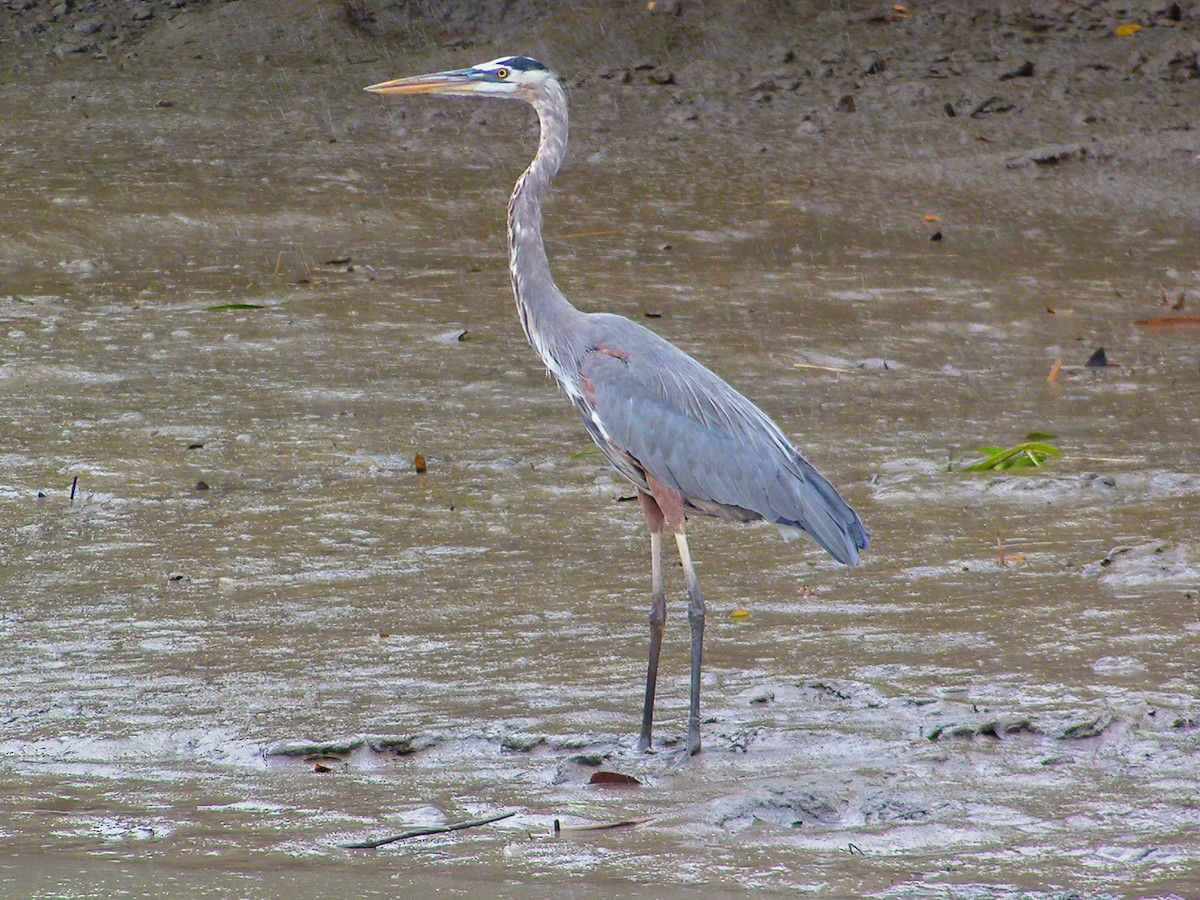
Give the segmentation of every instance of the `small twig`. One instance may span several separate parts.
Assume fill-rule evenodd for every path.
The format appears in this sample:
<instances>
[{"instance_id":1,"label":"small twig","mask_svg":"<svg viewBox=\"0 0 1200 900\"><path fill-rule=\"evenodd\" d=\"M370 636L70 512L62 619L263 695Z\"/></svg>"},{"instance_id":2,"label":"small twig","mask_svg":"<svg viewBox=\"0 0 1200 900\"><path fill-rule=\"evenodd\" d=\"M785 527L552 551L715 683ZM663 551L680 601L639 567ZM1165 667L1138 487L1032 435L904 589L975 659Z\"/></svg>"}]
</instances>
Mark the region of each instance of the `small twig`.
<instances>
[{"instance_id":1,"label":"small twig","mask_svg":"<svg viewBox=\"0 0 1200 900\"><path fill-rule=\"evenodd\" d=\"M598 831L637 826L649 822L649 818L613 822L571 826L567 825L562 825L558 819L554 819L554 832L556 836L561 832L579 832Z\"/></svg>"},{"instance_id":2,"label":"small twig","mask_svg":"<svg viewBox=\"0 0 1200 900\"><path fill-rule=\"evenodd\" d=\"M73 503L76 493L78 480L78 476L74 476L71 485L69 499L69 503Z\"/></svg>"},{"instance_id":3,"label":"small twig","mask_svg":"<svg viewBox=\"0 0 1200 900\"><path fill-rule=\"evenodd\" d=\"M841 373L847 373L851 371L849 368L812 364L796 363L791 366L798 369L809 369Z\"/></svg>"},{"instance_id":4,"label":"small twig","mask_svg":"<svg viewBox=\"0 0 1200 900\"><path fill-rule=\"evenodd\" d=\"M374 849L389 844L416 837L445 833L485 825L515 816L516 812L509 812L479 819L466 821L444 826L437 826L415 829L396 835L379 839L346 843L339 846L349 849Z\"/></svg>"},{"instance_id":5,"label":"small twig","mask_svg":"<svg viewBox=\"0 0 1200 900\"><path fill-rule=\"evenodd\" d=\"M620 229L608 229L604 230L600 230L572 233L557 235L557 240L566 240L589 237L613 235L621 233Z\"/></svg>"}]
</instances>

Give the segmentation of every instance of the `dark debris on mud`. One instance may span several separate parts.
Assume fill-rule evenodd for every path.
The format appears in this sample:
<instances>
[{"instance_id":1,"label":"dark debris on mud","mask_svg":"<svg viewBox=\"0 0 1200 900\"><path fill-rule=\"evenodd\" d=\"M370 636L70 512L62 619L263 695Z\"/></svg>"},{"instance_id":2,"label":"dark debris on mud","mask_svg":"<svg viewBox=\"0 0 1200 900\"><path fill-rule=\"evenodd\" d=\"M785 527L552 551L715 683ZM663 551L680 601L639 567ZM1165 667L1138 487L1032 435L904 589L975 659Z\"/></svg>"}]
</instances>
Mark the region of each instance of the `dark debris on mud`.
<instances>
[{"instance_id":1,"label":"dark debris on mud","mask_svg":"<svg viewBox=\"0 0 1200 900\"><path fill-rule=\"evenodd\" d=\"M707 0L679 0L667 15L655 15L642 4L627 5L561 0L448 0L418 3L354 0L323 4L322 16L312 16L307 5L271 0L7 0L8 14L0 18L0 65L19 75L46 73L75 78L112 70L146 79L190 67L310 77L316 67L335 66L323 79L338 96L367 81L519 51L542 57L558 68L575 91L580 125L609 141L633 134L652 143L717 132L742 135L733 145L744 156L806 154L832 134L834 147L905 142L886 174L900 185L935 176L1008 203L1020 183L1049 176L1076 181L1069 194L1152 208L1157 216L1194 217L1195 90L1200 81L1200 6L1160 2L1004 2L991 4L921 3L898 15L886 3L822 4L798 1L746 5ZM1021 191L1024 207L1058 211L1062 201L1055 192ZM1130 163L1154 178L1112 182L1110 171ZM766 136L780 126L796 140Z\"/></svg>"},{"instance_id":2,"label":"dark debris on mud","mask_svg":"<svg viewBox=\"0 0 1200 900\"><path fill-rule=\"evenodd\" d=\"M817 137L828 119L860 114L925 109L932 117L998 117L1018 115L1044 103L1038 90L1052 84L1064 104L1098 84L1149 83L1180 86L1200 78L1200 55L1195 36L1200 10L1192 3L1008 1L988 4L923 3L897 15L885 4L816 4L799 1L735 6L715 0L679 0L665 16L641 6L544 0L447 0L418 3L354 0L325 4L325 14L314 18L307 6L275 0L6 0L7 15L0 18L0 47L8 65L38 66L51 59L73 58L178 65L181 61L234 60L247 65L351 60L372 50L404 57L479 47L485 53L514 40L527 52L550 53L570 79L645 93L677 111L670 121L683 130L732 112L729 94L759 107L818 103L799 117L798 136ZM1031 149L1025 157L1038 165L1095 152L1078 144L1068 152ZM1129 40L1113 39L1121 26L1140 28Z\"/></svg>"}]
</instances>

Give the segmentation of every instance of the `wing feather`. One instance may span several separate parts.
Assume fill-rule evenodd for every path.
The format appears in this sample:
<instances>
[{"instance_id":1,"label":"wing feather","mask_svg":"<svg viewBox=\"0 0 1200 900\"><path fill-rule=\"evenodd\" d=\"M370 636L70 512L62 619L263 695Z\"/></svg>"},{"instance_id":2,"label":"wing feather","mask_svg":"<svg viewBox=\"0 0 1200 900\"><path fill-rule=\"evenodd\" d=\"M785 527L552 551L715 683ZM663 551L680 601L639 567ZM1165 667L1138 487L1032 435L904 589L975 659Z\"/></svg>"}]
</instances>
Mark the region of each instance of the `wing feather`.
<instances>
[{"instance_id":1,"label":"wing feather","mask_svg":"<svg viewBox=\"0 0 1200 900\"><path fill-rule=\"evenodd\" d=\"M579 372L586 387L579 404L593 437L621 472L641 488L647 486L643 474L629 472L631 459L635 468L680 491L691 508L704 513L742 520L760 518L777 525L787 538L790 529L805 532L841 562L853 563L870 539L859 518L830 483L805 460L772 421L750 401L702 365L642 326L617 316L592 315L591 346L580 355Z\"/></svg>"}]
</instances>

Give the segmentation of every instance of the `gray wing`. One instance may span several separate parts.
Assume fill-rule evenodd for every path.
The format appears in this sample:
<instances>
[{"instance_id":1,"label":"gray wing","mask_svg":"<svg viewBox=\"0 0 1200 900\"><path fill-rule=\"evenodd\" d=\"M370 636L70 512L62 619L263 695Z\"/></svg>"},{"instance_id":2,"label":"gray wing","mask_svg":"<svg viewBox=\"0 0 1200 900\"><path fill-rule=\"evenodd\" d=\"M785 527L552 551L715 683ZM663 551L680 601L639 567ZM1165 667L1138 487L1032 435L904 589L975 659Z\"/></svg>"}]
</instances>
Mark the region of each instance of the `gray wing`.
<instances>
[{"instance_id":1,"label":"gray wing","mask_svg":"<svg viewBox=\"0 0 1200 900\"><path fill-rule=\"evenodd\" d=\"M744 520L761 518L777 526L785 538L794 537L796 528L810 536L840 562L852 564L858 561L858 550L868 547L869 536L858 516L824 477L796 451L792 444L760 409L705 367L649 330L619 316L589 316L589 343L578 360L582 391L575 396L592 436L620 471L644 489L644 472L681 493L688 504L700 512Z\"/></svg>"}]
</instances>

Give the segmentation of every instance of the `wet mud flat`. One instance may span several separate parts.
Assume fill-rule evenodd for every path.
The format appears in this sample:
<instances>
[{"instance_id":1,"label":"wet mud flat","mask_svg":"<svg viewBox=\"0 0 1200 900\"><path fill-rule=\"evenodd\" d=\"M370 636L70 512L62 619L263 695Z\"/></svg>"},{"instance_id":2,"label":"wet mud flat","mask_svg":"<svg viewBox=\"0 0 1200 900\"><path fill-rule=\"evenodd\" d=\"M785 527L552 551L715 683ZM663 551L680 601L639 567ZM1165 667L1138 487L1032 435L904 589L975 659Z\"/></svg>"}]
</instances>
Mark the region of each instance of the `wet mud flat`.
<instances>
[{"instance_id":1,"label":"wet mud flat","mask_svg":"<svg viewBox=\"0 0 1200 900\"><path fill-rule=\"evenodd\" d=\"M969 29L951 57L970 73L905 89L907 67L935 62L901 40L872 81L859 78L857 44L794 90L783 76L798 65L763 48L736 89L704 88L686 53L661 45L653 68L587 75L575 86L575 145L546 218L558 281L579 305L645 320L757 400L860 509L876 539L863 567L846 570L765 530L697 522L692 544L710 606L701 756L682 759L687 657L680 571L673 567L655 754L636 753L650 576L641 519L523 343L508 293L502 206L534 140L524 111L426 103L399 110L357 95L362 85L424 66L384 44L380 60L156 69L186 25L237 60L250 25L220 44L214 10L184 10L176 27L130 45L140 59L74 59L33 69L7 93L0 319L0 659L6 688L0 710L0 887L19 896L313 894L353 886L360 894L642 891L659 896L751 890L828 896L1191 897L1200 883L1200 709L1197 694L1200 363L1194 326L1134 324L1196 310L1193 118L1167 60L1154 80L1096 70L1069 103L1107 113L1102 152L1047 153L1072 142L1048 80L973 73L985 38ZM1064 455L1037 472L948 473L947 460L1048 432ZM342 844L510 812L505 821L363 851ZM567 56L581 45L534 16L499 33ZM999 91L1018 109L949 116L942 103ZM471 62L510 48L413 49L418 61ZM818 14L796 40L837 43ZM268 54L361 44L270 43ZM598 771L632 777L638 784L591 784ZM1144 18L1149 38L1188 32ZM1007 59L1020 40L986 32ZM930 27L851 20L847 29ZM1083 365L1100 345L1114 366ZM665 64L675 85L650 79Z\"/></svg>"}]
</instances>

